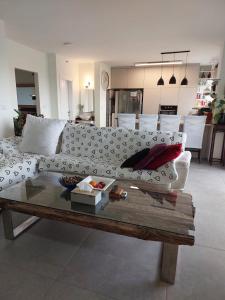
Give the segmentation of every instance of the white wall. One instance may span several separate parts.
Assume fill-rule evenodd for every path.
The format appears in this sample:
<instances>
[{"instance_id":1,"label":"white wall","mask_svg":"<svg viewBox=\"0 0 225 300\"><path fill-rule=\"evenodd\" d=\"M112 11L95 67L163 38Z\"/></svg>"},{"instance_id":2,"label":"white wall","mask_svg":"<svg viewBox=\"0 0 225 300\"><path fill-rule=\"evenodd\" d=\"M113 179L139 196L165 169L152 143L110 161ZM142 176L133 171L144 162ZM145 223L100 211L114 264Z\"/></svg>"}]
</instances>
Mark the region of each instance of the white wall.
<instances>
[{"instance_id":1,"label":"white wall","mask_svg":"<svg viewBox=\"0 0 225 300\"><path fill-rule=\"evenodd\" d=\"M161 75L161 67L137 68L133 67L127 68L112 68L111 73L111 88L144 88L143 113L150 114L158 113L159 108L159 104L166 105L178 105L178 114L184 115L189 113L194 106L197 89L200 64L189 64L187 70L187 77L189 82L188 86L180 86L180 82L184 76L184 65L175 67L175 76L177 80L177 84L173 85L169 85L169 80L172 74L172 67L163 67L163 77L165 84L164 86L157 86L157 82Z\"/></svg>"},{"instance_id":2,"label":"white wall","mask_svg":"<svg viewBox=\"0 0 225 300\"><path fill-rule=\"evenodd\" d=\"M46 117L52 117L51 101L49 91L48 65L47 56L45 53L38 51L17 43L11 40L7 39L7 56L9 64L9 77L11 100L10 99L13 108L17 108L16 82L15 79L15 67L20 69L38 73L39 90L40 100L40 112Z\"/></svg>"},{"instance_id":3,"label":"white wall","mask_svg":"<svg viewBox=\"0 0 225 300\"><path fill-rule=\"evenodd\" d=\"M94 93L95 97L95 125L101 127L107 126L106 125L106 91L103 90L101 84L101 76L103 71L106 71L109 75L110 81L111 79L111 68L109 65L102 63L95 63L95 89Z\"/></svg>"},{"instance_id":4,"label":"white wall","mask_svg":"<svg viewBox=\"0 0 225 300\"><path fill-rule=\"evenodd\" d=\"M224 46L222 51L221 54L221 60L219 66L219 76L220 80L218 84L217 91L218 98L219 98L223 99L225 96L225 43L224 41Z\"/></svg>"},{"instance_id":5,"label":"white wall","mask_svg":"<svg viewBox=\"0 0 225 300\"><path fill-rule=\"evenodd\" d=\"M95 84L94 79L95 79L94 77L95 67L94 63L80 63L79 66L79 83L80 81L79 87L80 85L80 90L85 88L86 84L87 85L89 81L90 83L90 88L93 89L94 89Z\"/></svg>"},{"instance_id":6,"label":"white wall","mask_svg":"<svg viewBox=\"0 0 225 300\"><path fill-rule=\"evenodd\" d=\"M78 113L79 107L79 67L78 63L73 60L67 58L59 55L56 55L56 67L57 73L58 93L58 97L60 97L60 80L65 80L72 81L72 104L71 119L75 119ZM58 100L58 104L59 106L59 102Z\"/></svg>"},{"instance_id":7,"label":"white wall","mask_svg":"<svg viewBox=\"0 0 225 300\"><path fill-rule=\"evenodd\" d=\"M4 26L3 22L0 21L0 137L7 136L9 136L13 134L13 114L14 116L13 110L14 106L12 100L10 96L9 71L8 61L7 54L7 41L4 35ZM15 93L16 91L16 85L15 87Z\"/></svg>"},{"instance_id":8,"label":"white wall","mask_svg":"<svg viewBox=\"0 0 225 300\"><path fill-rule=\"evenodd\" d=\"M51 101L51 111L53 119L58 117L58 86L57 71L56 54L52 53L49 53L48 55L47 53L48 67L49 93Z\"/></svg>"}]
</instances>

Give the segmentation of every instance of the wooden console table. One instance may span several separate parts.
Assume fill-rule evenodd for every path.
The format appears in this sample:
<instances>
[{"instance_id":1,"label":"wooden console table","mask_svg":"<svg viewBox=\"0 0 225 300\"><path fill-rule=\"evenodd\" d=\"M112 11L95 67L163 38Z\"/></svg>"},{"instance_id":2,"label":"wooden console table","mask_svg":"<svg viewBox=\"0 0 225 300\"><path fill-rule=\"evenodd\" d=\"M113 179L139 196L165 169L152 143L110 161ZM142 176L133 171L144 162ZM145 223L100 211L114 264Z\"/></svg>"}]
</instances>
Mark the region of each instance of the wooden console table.
<instances>
[{"instance_id":1,"label":"wooden console table","mask_svg":"<svg viewBox=\"0 0 225 300\"><path fill-rule=\"evenodd\" d=\"M216 124L218 125L213 125L212 139L211 142L210 153L209 162L211 166L213 162L219 162L223 164L224 167L225 163L225 124ZM223 134L223 141L222 148L221 157L220 159L216 158L213 158L215 142L216 134L222 132Z\"/></svg>"}]
</instances>

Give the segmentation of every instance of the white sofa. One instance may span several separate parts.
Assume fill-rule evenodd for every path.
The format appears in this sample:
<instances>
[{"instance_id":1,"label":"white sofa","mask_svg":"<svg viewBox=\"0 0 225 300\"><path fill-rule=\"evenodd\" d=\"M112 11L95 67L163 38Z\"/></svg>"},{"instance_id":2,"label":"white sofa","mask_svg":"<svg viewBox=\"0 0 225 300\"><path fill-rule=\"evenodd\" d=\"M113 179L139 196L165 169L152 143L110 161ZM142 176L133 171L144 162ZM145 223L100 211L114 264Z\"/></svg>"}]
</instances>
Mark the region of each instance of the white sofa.
<instances>
[{"instance_id":1,"label":"white sofa","mask_svg":"<svg viewBox=\"0 0 225 300\"><path fill-rule=\"evenodd\" d=\"M63 172L85 174L92 174L117 178L135 180L143 180L156 187L167 190L172 188L181 190L183 189L187 178L191 156L190 152L185 151L176 159L162 166L155 171L149 170L144 170L134 171L128 168L120 168L121 163L135 153L145 148L161 143L172 144L181 143L185 149L186 134L178 132L152 132L126 129L122 128L112 128L108 127L102 128L92 127L67 123L63 131L62 143L60 152L51 157L47 157L35 154L21 153L18 148L21 138L11 138L0 140L0 151L3 155L0 158L0 179L0 190L14 183L36 175L38 171L48 171ZM9 175L7 171L10 161L14 159L15 163ZM17 168L16 172L17 176L12 176L13 172ZM1 161L5 162L1 166ZM28 161L30 165L27 168Z\"/></svg>"}]
</instances>

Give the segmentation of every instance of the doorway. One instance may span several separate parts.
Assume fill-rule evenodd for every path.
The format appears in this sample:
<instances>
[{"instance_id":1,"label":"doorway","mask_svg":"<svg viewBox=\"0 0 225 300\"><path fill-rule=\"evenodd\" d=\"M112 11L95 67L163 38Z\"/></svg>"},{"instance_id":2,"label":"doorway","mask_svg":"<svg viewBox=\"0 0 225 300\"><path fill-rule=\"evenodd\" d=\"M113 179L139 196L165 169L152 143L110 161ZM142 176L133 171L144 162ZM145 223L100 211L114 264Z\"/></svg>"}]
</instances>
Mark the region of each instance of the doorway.
<instances>
[{"instance_id":1,"label":"doorway","mask_svg":"<svg viewBox=\"0 0 225 300\"><path fill-rule=\"evenodd\" d=\"M60 82L60 88L59 107L59 118L62 119L68 120L72 120L73 116L72 115L72 104L73 94L73 90L72 85L73 87L73 82L68 80L61 79Z\"/></svg>"},{"instance_id":2,"label":"doorway","mask_svg":"<svg viewBox=\"0 0 225 300\"><path fill-rule=\"evenodd\" d=\"M15 68L15 73L16 87L17 97L18 111L26 115L27 114L31 114L36 116L40 114L39 88L38 85L38 73Z\"/></svg>"}]
</instances>

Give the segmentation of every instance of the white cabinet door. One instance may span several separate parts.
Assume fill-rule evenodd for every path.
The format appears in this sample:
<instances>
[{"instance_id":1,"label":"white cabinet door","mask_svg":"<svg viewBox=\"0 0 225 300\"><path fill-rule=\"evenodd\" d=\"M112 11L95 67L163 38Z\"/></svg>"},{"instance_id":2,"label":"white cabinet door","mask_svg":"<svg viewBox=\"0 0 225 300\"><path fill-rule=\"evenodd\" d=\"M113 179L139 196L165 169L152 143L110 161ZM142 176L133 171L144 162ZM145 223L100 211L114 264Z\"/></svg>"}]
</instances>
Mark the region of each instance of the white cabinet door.
<instances>
[{"instance_id":1,"label":"white cabinet door","mask_svg":"<svg viewBox=\"0 0 225 300\"><path fill-rule=\"evenodd\" d=\"M181 87L180 90L179 95L178 110L178 114L183 115L188 115L191 111L194 106L195 106L196 99L196 92L197 92L196 88L186 87Z\"/></svg>"},{"instance_id":2,"label":"white cabinet door","mask_svg":"<svg viewBox=\"0 0 225 300\"><path fill-rule=\"evenodd\" d=\"M157 88L157 83L159 79L161 76L161 69L158 67L153 67L149 68L145 68L144 71L144 88Z\"/></svg>"},{"instance_id":3,"label":"white cabinet door","mask_svg":"<svg viewBox=\"0 0 225 300\"><path fill-rule=\"evenodd\" d=\"M160 104L163 105L178 105L179 88L177 87L162 87L161 90L161 95Z\"/></svg>"},{"instance_id":4,"label":"white cabinet door","mask_svg":"<svg viewBox=\"0 0 225 300\"><path fill-rule=\"evenodd\" d=\"M111 88L128 88L128 69L124 68L112 68L111 71Z\"/></svg>"},{"instance_id":5,"label":"white cabinet door","mask_svg":"<svg viewBox=\"0 0 225 300\"><path fill-rule=\"evenodd\" d=\"M137 69L132 68L130 69L128 69L128 74L127 72L128 80L128 88L143 88L144 86L144 69L142 68L135 68Z\"/></svg>"},{"instance_id":6,"label":"white cabinet door","mask_svg":"<svg viewBox=\"0 0 225 300\"><path fill-rule=\"evenodd\" d=\"M158 114L159 109L160 93L160 88L158 87L154 88L148 89L144 89L144 93L143 108L143 113L146 114Z\"/></svg>"}]
</instances>

